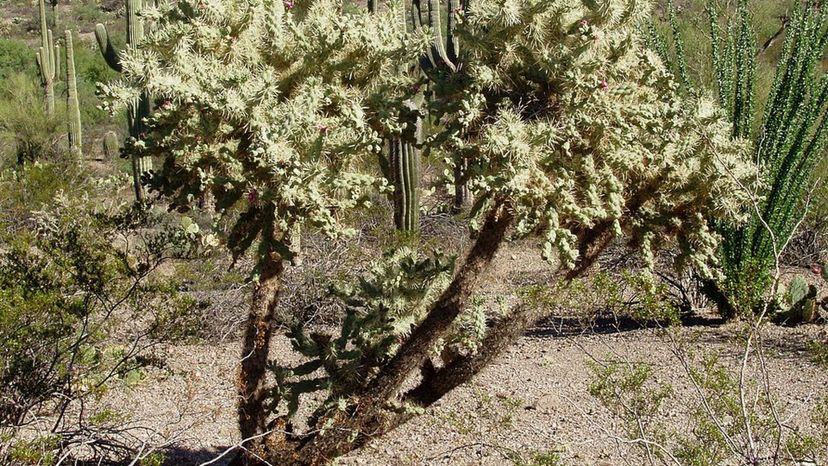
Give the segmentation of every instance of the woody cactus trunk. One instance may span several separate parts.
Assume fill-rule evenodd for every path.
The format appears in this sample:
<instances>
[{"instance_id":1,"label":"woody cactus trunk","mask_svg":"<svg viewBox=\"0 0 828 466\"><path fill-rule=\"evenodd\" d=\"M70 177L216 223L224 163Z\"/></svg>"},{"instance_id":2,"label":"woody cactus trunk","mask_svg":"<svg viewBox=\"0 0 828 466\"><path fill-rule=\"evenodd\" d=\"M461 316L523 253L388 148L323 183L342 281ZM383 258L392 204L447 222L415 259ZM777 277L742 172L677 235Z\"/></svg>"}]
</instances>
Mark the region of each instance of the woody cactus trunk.
<instances>
[{"instance_id":1,"label":"woody cactus trunk","mask_svg":"<svg viewBox=\"0 0 828 466\"><path fill-rule=\"evenodd\" d=\"M144 92L136 104L131 105L127 108L129 138L138 139L146 132L146 124L144 120L149 116L152 110L151 96ZM140 14L144 6L143 0L126 0L127 38L126 45L127 50L133 48L144 38L144 24ZM106 26L100 23L96 25L95 33L101 53L109 66L115 71L120 73L122 69L120 58L121 53L116 50L110 39ZM133 181L136 200L140 202L146 198L146 193L141 180L144 175L153 169L152 158L148 156L132 155Z\"/></svg>"},{"instance_id":2,"label":"woody cactus trunk","mask_svg":"<svg viewBox=\"0 0 828 466\"><path fill-rule=\"evenodd\" d=\"M56 80L60 74L59 59L59 46L54 44L53 33L51 29L48 29L46 19L46 8L44 0L39 0L39 11L41 35L41 44L39 50L36 55L39 73L44 92L47 111L50 116L54 115L55 111L55 92L54 88Z\"/></svg>"},{"instance_id":3,"label":"woody cactus trunk","mask_svg":"<svg viewBox=\"0 0 828 466\"><path fill-rule=\"evenodd\" d=\"M66 61L67 103L68 138L70 150L75 156L82 156L82 133L80 108L78 96L73 44L72 32L68 30L65 33Z\"/></svg>"}]
</instances>

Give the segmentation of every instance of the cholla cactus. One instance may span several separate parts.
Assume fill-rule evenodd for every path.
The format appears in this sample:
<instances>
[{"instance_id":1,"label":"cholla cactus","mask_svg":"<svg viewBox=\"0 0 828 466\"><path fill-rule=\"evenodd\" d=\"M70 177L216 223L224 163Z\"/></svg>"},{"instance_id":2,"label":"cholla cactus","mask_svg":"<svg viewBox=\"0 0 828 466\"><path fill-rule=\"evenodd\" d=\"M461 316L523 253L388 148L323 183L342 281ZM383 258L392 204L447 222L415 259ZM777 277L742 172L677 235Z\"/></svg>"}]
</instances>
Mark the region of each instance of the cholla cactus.
<instances>
[{"instance_id":1,"label":"cholla cactus","mask_svg":"<svg viewBox=\"0 0 828 466\"><path fill-rule=\"evenodd\" d=\"M46 19L46 8L44 0L39 0L39 12L41 35L41 45L36 55L39 73L44 91L47 111L49 115L54 115L55 111L55 93L54 89L55 83L60 74L60 51L59 46L54 43L53 34L52 30L47 28Z\"/></svg>"},{"instance_id":2,"label":"cholla cactus","mask_svg":"<svg viewBox=\"0 0 828 466\"><path fill-rule=\"evenodd\" d=\"M68 30L65 33L66 61L67 105L67 115L68 137L70 149L79 158L82 154L82 136L81 117L76 78L72 32Z\"/></svg>"},{"instance_id":3,"label":"cholla cactus","mask_svg":"<svg viewBox=\"0 0 828 466\"><path fill-rule=\"evenodd\" d=\"M333 237L349 233L338 221L337 212L365 204L368 194L385 185L382 179L357 171L357 162L366 156L373 160L381 149L382 130L388 135L403 132L397 115L410 94L414 79L394 71L417 57L425 42L405 42L405 35L391 19L400 11L358 16L342 15L336 1L320 0L296 5L289 11L277 0L249 0L238 5L220 0L211 0L194 6L188 1L144 12L158 21L157 28L142 44L121 54L122 80L104 88L114 106L131 104L148 92L165 102L152 114L152 134L132 150L144 156L163 155L166 163L153 179L153 185L180 206L190 206L202 191L213 191L220 212L237 203L246 207L229 238L231 249L240 254L260 235L264 249L291 255L285 237L302 225L315 226Z\"/></svg>"},{"instance_id":4,"label":"cholla cactus","mask_svg":"<svg viewBox=\"0 0 828 466\"><path fill-rule=\"evenodd\" d=\"M718 238L707 227L712 216L737 217L748 196L739 183L750 184L753 167L744 161L747 144L729 139L730 125L711 99L680 100L675 97L676 85L655 54L645 50L636 28L648 11L641 3L609 0L583 4L563 0L543 7L541 2L474 2L457 30L459 35L477 39L463 44L466 63L461 76L467 87L455 94L459 103L445 102L458 113L452 129L456 143L474 153L472 188L483 200L509 206L515 218L516 234L545 231L544 257L572 267L589 265L594 252L578 246L589 234L607 238L625 236L640 249L646 262L652 263L653 249L665 240L675 238L681 247L680 259L712 274L708 264L715 263Z\"/></svg>"},{"instance_id":5,"label":"cholla cactus","mask_svg":"<svg viewBox=\"0 0 828 466\"><path fill-rule=\"evenodd\" d=\"M136 157L159 156L165 160L160 170L154 172L150 184L181 210L190 208L206 191L214 196L218 216L234 215L226 244L236 258L244 254L256 243L255 287L240 377L240 429L245 438L264 430L263 385L273 309L277 300L283 260L299 254L299 234L312 229L334 238L354 232L341 222L343 212L368 205L374 193L387 191L385 180L364 169L366 161L376 161L383 140L404 130L398 112L413 95L414 78L398 71L416 60L425 48L426 40L407 36L394 20L402 15L399 4L377 14L343 14L337 0L318 0L289 3L278 0L184 0L143 11L143 16L156 22L156 27L141 43L120 54L121 80L102 88L113 108L133 105L148 94L163 102L152 114L148 133L125 151Z\"/></svg>"},{"instance_id":6,"label":"cholla cactus","mask_svg":"<svg viewBox=\"0 0 828 466\"><path fill-rule=\"evenodd\" d=\"M454 259L440 254L420 260L416 251L403 247L371 265L370 272L355 283L336 287L332 292L342 300L345 310L345 318L339 335L307 334L301 326L296 327L289 333L294 349L311 360L299 367L270 366L277 382L271 394L271 411L277 411L280 403L286 402L289 416L293 417L298 406L298 397L304 393L326 389L329 395L320 405L314 418L319 418L323 413L340 405L339 398L347 395L373 378L381 367L392 357L413 328L423 317L429 306L445 287L453 270ZM324 377L307 377L318 369L324 369Z\"/></svg>"},{"instance_id":7,"label":"cholla cactus","mask_svg":"<svg viewBox=\"0 0 828 466\"><path fill-rule=\"evenodd\" d=\"M714 259L718 238L708 230L710 220L739 217L748 195L739 187L753 179L754 167L745 160L745 143L731 139L731 126L710 99L683 100L675 96L676 84L655 55L643 49L638 27L647 10L633 0L478 0L470 5L454 29L463 49L463 67L434 78L436 95L430 104L442 121L427 144L450 144L468 153L481 223L476 241L446 288L403 329L381 325L393 345L368 343L364 348L382 347L376 366L338 386L337 409L320 410L307 433L293 433L281 418L268 428L264 422L265 378L253 366L264 363L278 285L271 280L281 272L282 259L291 255L289 236L308 225L334 237L347 233L338 212L365 204L372 189L385 184L359 163L374 159L382 138L403 132L399 111L413 95L414 79L401 70L424 52L428 37L406 37L395 24L401 5L393 3L385 13L344 15L335 0L309 0L286 7L281 0L182 0L173 6L149 13L160 25L138 48L122 55L123 80L103 90L118 104L134 102L146 91L168 102L153 114L151 135L131 149L166 157L152 185L186 209L204 189L215 193L218 210L241 209L227 243L239 255L257 240L260 278L253 301L261 301L245 338L242 401L239 410L244 439L269 430L256 449L266 461L289 466L324 464L406 421L416 409L428 406L482 369L532 322L532 312L509 313L493 322L479 347L439 368L426 362L432 350L451 332L498 250L510 235L542 234L545 245L540 254L571 269L570 278L584 271L615 237L625 239L652 265L655 249L671 241L679 246L681 259L707 269ZM331 338L296 334L297 346L335 369L353 366ZM391 316L382 306L365 305L353 314L365 321ZM310 365L292 370L290 377L308 375L317 369ZM352 344L361 332L346 326L342 332ZM300 398L277 391L274 395L295 405ZM405 393L407 380L419 385ZM327 386L327 379L307 383ZM258 416L252 429L247 417Z\"/></svg>"},{"instance_id":8,"label":"cholla cactus","mask_svg":"<svg viewBox=\"0 0 828 466\"><path fill-rule=\"evenodd\" d=\"M147 129L144 121L149 117L152 110L151 94L145 93L127 106L128 127L129 135L133 143L143 137ZM127 51L135 47L143 40L145 32L144 18L141 16L145 7L144 0L126 0L126 18L127 38L126 43ZM117 52L110 39L106 26L102 24L96 24L95 33L101 53L109 66L116 72L122 72L121 53ZM145 192L142 179L153 169L152 158L132 155L133 183L136 199L142 202L145 198ZM156 7L158 2L153 2Z\"/></svg>"}]
</instances>

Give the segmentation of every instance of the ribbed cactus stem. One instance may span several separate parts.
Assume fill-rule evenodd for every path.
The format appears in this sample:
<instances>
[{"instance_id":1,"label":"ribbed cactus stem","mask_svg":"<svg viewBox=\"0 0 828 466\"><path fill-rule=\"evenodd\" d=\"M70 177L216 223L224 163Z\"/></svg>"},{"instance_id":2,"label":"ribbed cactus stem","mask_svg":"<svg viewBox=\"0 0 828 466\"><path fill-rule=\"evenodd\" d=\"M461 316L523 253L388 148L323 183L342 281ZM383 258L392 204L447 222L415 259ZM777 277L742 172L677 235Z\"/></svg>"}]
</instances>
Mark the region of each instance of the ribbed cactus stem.
<instances>
[{"instance_id":1,"label":"ribbed cactus stem","mask_svg":"<svg viewBox=\"0 0 828 466\"><path fill-rule=\"evenodd\" d=\"M422 121L419 115L418 106L412 101L408 101L405 106L404 112L410 113L415 123L408 133L400 137L392 138L386 142L386 155L383 167L386 177L394 187L393 199L394 205L394 220L396 228L401 231L412 232L419 230L420 176L420 151L416 145L410 142L412 134L416 144L422 144ZM368 0L368 10L375 14L379 9L380 0ZM405 9L402 9L402 16L400 20L400 26L404 30L409 27L405 20Z\"/></svg>"},{"instance_id":2,"label":"ribbed cactus stem","mask_svg":"<svg viewBox=\"0 0 828 466\"><path fill-rule=\"evenodd\" d=\"M152 109L151 96L143 94L136 105L132 106L128 109L128 127L130 137L136 139L142 138L146 132L145 119L150 116ZM140 14L144 4L142 0L126 0L127 48L134 47L144 38L144 24ZM113 45L106 26L102 24L96 24L95 33L102 56L110 67L117 72L122 72L122 65L120 59L120 54ZM137 155L133 155L132 165L133 169L133 177L135 194L138 201L143 201L145 197L145 191L141 180L144 174L152 170L152 159L148 157L141 157Z\"/></svg>"},{"instance_id":3,"label":"ribbed cactus stem","mask_svg":"<svg viewBox=\"0 0 828 466\"><path fill-rule=\"evenodd\" d=\"M104 160L111 160L118 156L120 151L120 144L118 136L114 131L108 131L103 138L103 148Z\"/></svg>"},{"instance_id":4,"label":"ribbed cactus stem","mask_svg":"<svg viewBox=\"0 0 828 466\"><path fill-rule=\"evenodd\" d=\"M80 108L78 96L73 46L72 31L65 31L66 64L67 102L67 113L69 144L71 151L78 156L82 155L82 141L81 118Z\"/></svg>"},{"instance_id":5,"label":"ribbed cactus stem","mask_svg":"<svg viewBox=\"0 0 828 466\"><path fill-rule=\"evenodd\" d=\"M405 231L417 231L419 227L419 186L420 158L419 150L415 146L400 139L395 139L390 142L390 167L393 174L395 215L395 224L398 230Z\"/></svg>"},{"instance_id":6,"label":"ribbed cactus stem","mask_svg":"<svg viewBox=\"0 0 828 466\"><path fill-rule=\"evenodd\" d=\"M36 55L37 63L42 85L44 90L47 112L50 116L55 114L55 82L60 73L59 64L59 46L55 45L52 30L48 29L46 21L46 8L44 0L39 0L39 10L41 34L41 44Z\"/></svg>"}]
</instances>

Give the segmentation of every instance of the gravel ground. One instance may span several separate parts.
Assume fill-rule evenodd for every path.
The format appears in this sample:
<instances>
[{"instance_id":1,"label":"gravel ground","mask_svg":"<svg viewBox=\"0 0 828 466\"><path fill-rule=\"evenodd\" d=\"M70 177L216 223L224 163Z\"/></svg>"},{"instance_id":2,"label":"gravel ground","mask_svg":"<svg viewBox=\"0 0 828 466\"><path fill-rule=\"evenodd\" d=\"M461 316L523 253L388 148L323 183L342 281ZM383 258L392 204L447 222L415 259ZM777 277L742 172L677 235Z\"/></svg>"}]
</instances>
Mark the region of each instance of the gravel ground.
<instances>
[{"instance_id":1,"label":"gravel ground","mask_svg":"<svg viewBox=\"0 0 828 466\"><path fill-rule=\"evenodd\" d=\"M624 434L617 421L589 394L588 388L593 376L589 361L625 361L646 363L652 366L654 383L669 383L675 392L658 415L672 431L687 431L690 411L699 400L684 370L672 353L671 339L657 329L619 331L609 328L592 328L589 332L571 331L564 318L551 318L545 326L533 329L473 381L449 394L436 407L363 450L341 459L339 465L513 465L516 458L530 459L534 454L557 452L566 465L599 465L644 464L636 451L617 437ZM169 465L197 465L215 458L238 440L235 419L233 378L238 357L238 343L233 341L219 344L166 347L161 354L168 364L162 369L153 369L142 383L110 392L102 402L128 415L134 423L154 427L160 438L170 438ZM794 425L808 421L802 413L818 399L828 395L828 370L813 364L806 343L826 337L826 327L814 324L795 327L768 326L763 335L769 383L779 402L780 415ZM720 325L713 319L701 320L701 324L677 329L673 337L697 353L719 353L724 364L735 370L741 362L741 350L736 342L743 327L737 323ZM487 281L487 293L502 293L514 285L543 279L546 268L540 261L528 259L528 249L517 246L500 255L495 271L510 279ZM287 338L276 337L271 355L283 361L294 359ZM758 375L755 358L747 369L748 379L756 379ZM226 457L212 464L223 464Z\"/></svg>"},{"instance_id":2,"label":"gravel ground","mask_svg":"<svg viewBox=\"0 0 828 466\"><path fill-rule=\"evenodd\" d=\"M515 451L526 459L539 452L558 452L566 464L605 465L640 464L640 458L613 437L622 434L612 416L587 392L592 376L588 360L627 360L652 364L655 381L670 383L676 392L661 414L670 427L681 428L688 421L688 409L697 402L693 389L670 350L670 344L659 332L648 330L561 337L552 329L536 329L535 335L524 337L471 383L452 392L433 409L362 451L342 459L341 465L490 465L511 464ZM169 367L153 372L148 379L133 388L113 392L105 401L113 408L131 413L131 419L140 424L155 426L164 436L176 438L169 464L196 465L213 458L238 439L235 423L233 379L237 348L234 344L215 346L172 347L165 352ZM805 347L792 342L805 342L824 334L824 329L814 325L793 328L770 327L767 337L767 363L773 390L783 401L781 412L794 416L813 403L815 399L827 395L828 371L813 365ZM731 342L739 325L683 328L679 335L691 341L694 349L718 352L729 366L736 367L742 354ZM290 345L279 337L273 352L285 354Z\"/></svg>"}]
</instances>

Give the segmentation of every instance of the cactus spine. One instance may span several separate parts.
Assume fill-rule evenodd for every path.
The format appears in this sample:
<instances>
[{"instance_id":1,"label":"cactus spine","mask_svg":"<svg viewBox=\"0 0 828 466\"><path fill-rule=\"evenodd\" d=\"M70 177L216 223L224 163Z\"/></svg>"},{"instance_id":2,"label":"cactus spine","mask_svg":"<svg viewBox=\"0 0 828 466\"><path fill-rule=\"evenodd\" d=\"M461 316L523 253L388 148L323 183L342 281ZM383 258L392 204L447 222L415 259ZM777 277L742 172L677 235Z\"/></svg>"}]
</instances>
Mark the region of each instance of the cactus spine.
<instances>
[{"instance_id":1,"label":"cactus spine","mask_svg":"<svg viewBox=\"0 0 828 466\"><path fill-rule=\"evenodd\" d=\"M74 59L72 31L65 31L66 63L67 104L68 135L70 150L78 156L82 155L82 139L81 116L77 88L76 73Z\"/></svg>"},{"instance_id":2,"label":"cactus spine","mask_svg":"<svg viewBox=\"0 0 828 466\"><path fill-rule=\"evenodd\" d=\"M36 55L37 63L42 85L44 89L47 112L49 116L54 115L55 111L55 83L60 74L59 63L59 46L54 44L53 33L51 29L48 29L46 21L46 8L44 0L39 0L39 9L41 36L41 45Z\"/></svg>"},{"instance_id":3,"label":"cactus spine","mask_svg":"<svg viewBox=\"0 0 828 466\"><path fill-rule=\"evenodd\" d=\"M143 94L137 104L128 108L128 128L130 138L140 139L146 131L146 124L144 120L150 115L152 108L151 97L147 94ZM127 44L128 48L136 46L144 37L144 24L139 15L143 7L143 0L126 0ZM117 72L121 72L122 66L119 53L114 48L105 25L97 23L95 31L96 38L101 52L108 65ZM136 198L139 202L144 200L146 195L141 179L144 174L152 170L152 157L142 157L134 154L132 158L133 182Z\"/></svg>"}]
</instances>

